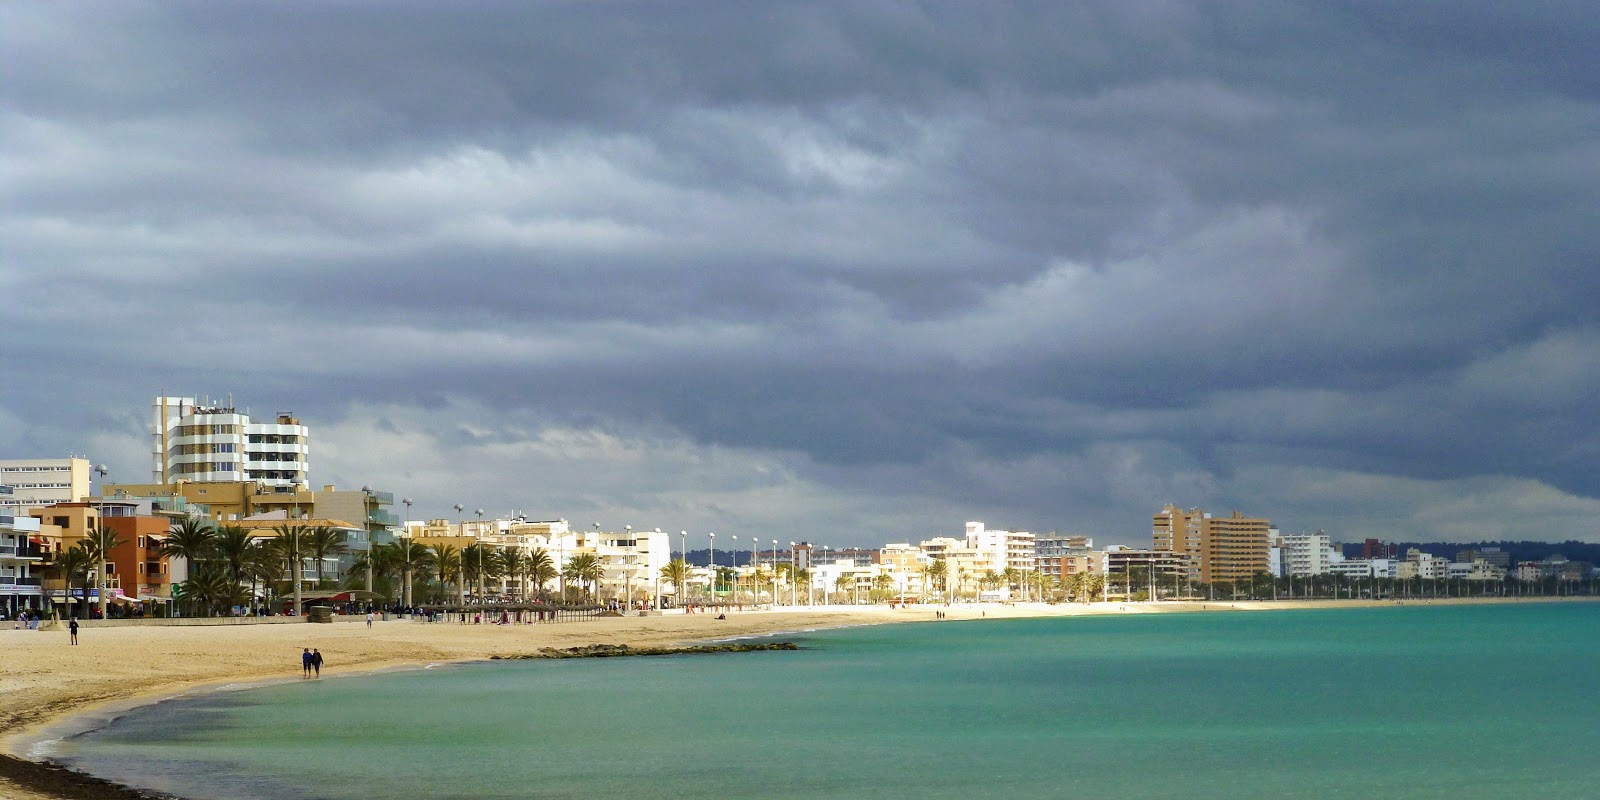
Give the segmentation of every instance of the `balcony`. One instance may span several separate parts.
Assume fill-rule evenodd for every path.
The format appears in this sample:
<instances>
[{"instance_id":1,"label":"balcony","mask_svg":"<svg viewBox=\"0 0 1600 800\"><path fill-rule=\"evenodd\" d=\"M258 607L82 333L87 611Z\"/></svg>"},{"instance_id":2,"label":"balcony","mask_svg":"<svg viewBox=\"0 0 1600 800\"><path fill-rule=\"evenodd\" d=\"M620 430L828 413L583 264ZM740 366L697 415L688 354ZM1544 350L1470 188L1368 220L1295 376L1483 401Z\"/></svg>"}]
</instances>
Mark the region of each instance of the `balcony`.
<instances>
[{"instance_id":1,"label":"balcony","mask_svg":"<svg viewBox=\"0 0 1600 800\"><path fill-rule=\"evenodd\" d=\"M398 526L400 522L399 518L394 514L388 511L382 510L375 510L368 513L367 518L368 523L385 526Z\"/></svg>"},{"instance_id":2,"label":"balcony","mask_svg":"<svg viewBox=\"0 0 1600 800\"><path fill-rule=\"evenodd\" d=\"M42 585L42 579L37 577L28 577L0 576L0 586L19 586L38 587Z\"/></svg>"}]
</instances>

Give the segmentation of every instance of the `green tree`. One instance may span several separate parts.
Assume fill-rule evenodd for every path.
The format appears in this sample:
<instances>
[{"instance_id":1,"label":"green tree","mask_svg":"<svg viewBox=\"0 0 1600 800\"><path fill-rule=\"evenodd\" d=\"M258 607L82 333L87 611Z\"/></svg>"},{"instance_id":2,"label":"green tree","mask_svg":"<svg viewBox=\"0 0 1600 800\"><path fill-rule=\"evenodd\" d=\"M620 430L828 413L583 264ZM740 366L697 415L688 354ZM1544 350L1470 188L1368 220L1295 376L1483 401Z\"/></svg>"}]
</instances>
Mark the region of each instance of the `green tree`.
<instances>
[{"instance_id":1,"label":"green tree","mask_svg":"<svg viewBox=\"0 0 1600 800\"><path fill-rule=\"evenodd\" d=\"M101 525L97 525L90 528L84 541L84 546L90 553L96 565L97 573L99 615L101 619L107 618L107 607L109 590L108 567L111 552L124 543L117 532L110 528Z\"/></svg>"},{"instance_id":2,"label":"green tree","mask_svg":"<svg viewBox=\"0 0 1600 800\"><path fill-rule=\"evenodd\" d=\"M402 577L402 603L409 608L413 603L413 582L419 575L425 577L437 562L436 555L432 549L417 543L409 537L400 537L390 548L391 557Z\"/></svg>"},{"instance_id":3,"label":"green tree","mask_svg":"<svg viewBox=\"0 0 1600 800\"><path fill-rule=\"evenodd\" d=\"M948 563L943 559L935 559L925 568L925 572L929 577L933 579L940 592L945 594L947 602L949 598L948 593L947 581L948 575Z\"/></svg>"},{"instance_id":4,"label":"green tree","mask_svg":"<svg viewBox=\"0 0 1600 800\"><path fill-rule=\"evenodd\" d=\"M69 616L87 618L88 582L88 575L95 568L96 560L91 550L80 543L65 551L54 553L44 569L63 581L65 588L65 594L69 602ZM82 601L73 596L73 585L80 577L83 590Z\"/></svg>"},{"instance_id":5,"label":"green tree","mask_svg":"<svg viewBox=\"0 0 1600 800\"><path fill-rule=\"evenodd\" d=\"M299 523L282 523L272 529L276 535L272 542L280 557L287 562L291 580L295 615L303 614L303 561L310 544L312 527Z\"/></svg>"},{"instance_id":6,"label":"green tree","mask_svg":"<svg viewBox=\"0 0 1600 800\"><path fill-rule=\"evenodd\" d=\"M577 580L582 584L587 583L590 588L591 602L598 602L598 584L604 573L604 565L594 553L580 553L570 558L562 575L569 580Z\"/></svg>"},{"instance_id":7,"label":"green tree","mask_svg":"<svg viewBox=\"0 0 1600 800\"><path fill-rule=\"evenodd\" d=\"M439 545L435 551L434 566L441 585L447 586L454 584L457 590L457 599L460 604L465 604L465 577L463 573L462 550L452 545Z\"/></svg>"},{"instance_id":8,"label":"green tree","mask_svg":"<svg viewBox=\"0 0 1600 800\"><path fill-rule=\"evenodd\" d=\"M544 548L537 548L528 555L527 573L536 587L541 598L547 597L546 587L549 581L559 576L555 567L553 558Z\"/></svg>"},{"instance_id":9,"label":"green tree","mask_svg":"<svg viewBox=\"0 0 1600 800\"><path fill-rule=\"evenodd\" d=\"M685 584L690 571L687 562L680 558L671 561L660 569L660 577L672 584L678 597L678 603L681 608L685 602Z\"/></svg>"},{"instance_id":10,"label":"green tree","mask_svg":"<svg viewBox=\"0 0 1600 800\"><path fill-rule=\"evenodd\" d=\"M331 556L336 557L348 552L348 546L345 541L346 535L342 530L326 525L312 527L304 544L306 554L311 557L315 565L317 585L319 589L324 588L323 566L326 559Z\"/></svg>"},{"instance_id":11,"label":"green tree","mask_svg":"<svg viewBox=\"0 0 1600 800\"><path fill-rule=\"evenodd\" d=\"M257 538L251 544L245 556L241 572L250 580L250 594L252 598L257 596L257 585L271 587L282 581L285 568L284 560L271 541Z\"/></svg>"},{"instance_id":12,"label":"green tree","mask_svg":"<svg viewBox=\"0 0 1600 800\"><path fill-rule=\"evenodd\" d=\"M213 551L216 557L224 563L229 579L242 584L246 573L245 565L251 550L257 538L255 534L239 526L226 525L216 529L213 541Z\"/></svg>"},{"instance_id":13,"label":"green tree","mask_svg":"<svg viewBox=\"0 0 1600 800\"><path fill-rule=\"evenodd\" d=\"M161 546L160 551L163 556L183 558L190 566L214 557L216 542L216 530L209 521L197 518L187 518L171 526L167 536Z\"/></svg>"},{"instance_id":14,"label":"green tree","mask_svg":"<svg viewBox=\"0 0 1600 800\"><path fill-rule=\"evenodd\" d=\"M855 579L853 575L845 574L841 574L835 581L835 589L842 594L847 593L852 595L852 604L854 604L854 595Z\"/></svg>"},{"instance_id":15,"label":"green tree","mask_svg":"<svg viewBox=\"0 0 1600 800\"><path fill-rule=\"evenodd\" d=\"M516 582L517 588L517 597L525 601L527 597L527 579L529 572L529 555L518 549L506 549L501 551L499 569L504 576Z\"/></svg>"}]
</instances>

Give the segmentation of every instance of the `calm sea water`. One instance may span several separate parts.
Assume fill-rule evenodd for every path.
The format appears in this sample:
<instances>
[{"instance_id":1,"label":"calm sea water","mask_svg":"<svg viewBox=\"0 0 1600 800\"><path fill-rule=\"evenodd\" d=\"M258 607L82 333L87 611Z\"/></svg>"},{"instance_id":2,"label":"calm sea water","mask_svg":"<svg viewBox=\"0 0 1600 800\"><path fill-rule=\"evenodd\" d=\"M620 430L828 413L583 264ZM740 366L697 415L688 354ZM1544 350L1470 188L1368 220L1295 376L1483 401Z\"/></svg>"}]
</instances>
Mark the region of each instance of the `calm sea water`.
<instances>
[{"instance_id":1,"label":"calm sea water","mask_svg":"<svg viewBox=\"0 0 1600 800\"><path fill-rule=\"evenodd\" d=\"M147 707L77 740L65 760L100 775L193 798L676 798L1038 798L1479 798L1600 796L1600 603L1164 615L877 626L805 635L801 652L637 659L503 662L281 685Z\"/></svg>"}]
</instances>

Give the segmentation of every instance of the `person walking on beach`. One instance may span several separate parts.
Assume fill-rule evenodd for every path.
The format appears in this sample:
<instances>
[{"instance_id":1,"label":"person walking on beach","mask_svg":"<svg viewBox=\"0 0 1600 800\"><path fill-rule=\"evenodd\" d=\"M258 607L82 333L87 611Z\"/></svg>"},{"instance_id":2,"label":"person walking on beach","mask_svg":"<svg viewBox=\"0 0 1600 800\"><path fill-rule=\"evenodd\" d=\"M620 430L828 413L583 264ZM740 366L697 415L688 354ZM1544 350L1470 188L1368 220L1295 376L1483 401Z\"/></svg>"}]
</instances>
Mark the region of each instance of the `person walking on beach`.
<instances>
[{"instance_id":1,"label":"person walking on beach","mask_svg":"<svg viewBox=\"0 0 1600 800\"><path fill-rule=\"evenodd\" d=\"M311 674L313 658L312 651L308 648L302 653L303 678L309 678Z\"/></svg>"},{"instance_id":2,"label":"person walking on beach","mask_svg":"<svg viewBox=\"0 0 1600 800\"><path fill-rule=\"evenodd\" d=\"M373 627L374 617L373 612L369 610L366 615L366 625L369 629Z\"/></svg>"},{"instance_id":3,"label":"person walking on beach","mask_svg":"<svg viewBox=\"0 0 1600 800\"><path fill-rule=\"evenodd\" d=\"M323 658L319 650L313 649L311 656L310 663L315 672L317 678L320 678L320 669L323 663Z\"/></svg>"},{"instance_id":4,"label":"person walking on beach","mask_svg":"<svg viewBox=\"0 0 1600 800\"><path fill-rule=\"evenodd\" d=\"M70 645L79 645L78 635L79 633L79 625L77 619L72 617L69 621Z\"/></svg>"}]
</instances>

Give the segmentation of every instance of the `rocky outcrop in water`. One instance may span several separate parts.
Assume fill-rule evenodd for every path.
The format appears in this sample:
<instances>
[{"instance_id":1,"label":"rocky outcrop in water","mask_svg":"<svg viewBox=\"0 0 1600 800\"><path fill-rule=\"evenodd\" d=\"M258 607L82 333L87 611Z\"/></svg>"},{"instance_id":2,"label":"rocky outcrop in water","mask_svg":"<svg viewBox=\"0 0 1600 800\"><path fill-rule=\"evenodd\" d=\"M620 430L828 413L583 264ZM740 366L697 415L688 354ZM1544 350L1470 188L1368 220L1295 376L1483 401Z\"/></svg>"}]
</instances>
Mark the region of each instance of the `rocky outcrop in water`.
<instances>
[{"instance_id":1,"label":"rocky outcrop in water","mask_svg":"<svg viewBox=\"0 0 1600 800\"><path fill-rule=\"evenodd\" d=\"M491 660L594 658L747 652L764 651L792 651L800 649L794 642L739 642L718 644L692 645L673 647L633 647L625 644L619 645L598 644L567 648L542 648L534 653L514 655L492 655Z\"/></svg>"}]
</instances>

